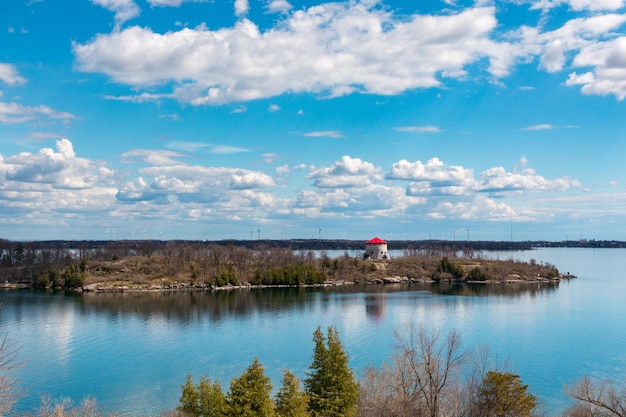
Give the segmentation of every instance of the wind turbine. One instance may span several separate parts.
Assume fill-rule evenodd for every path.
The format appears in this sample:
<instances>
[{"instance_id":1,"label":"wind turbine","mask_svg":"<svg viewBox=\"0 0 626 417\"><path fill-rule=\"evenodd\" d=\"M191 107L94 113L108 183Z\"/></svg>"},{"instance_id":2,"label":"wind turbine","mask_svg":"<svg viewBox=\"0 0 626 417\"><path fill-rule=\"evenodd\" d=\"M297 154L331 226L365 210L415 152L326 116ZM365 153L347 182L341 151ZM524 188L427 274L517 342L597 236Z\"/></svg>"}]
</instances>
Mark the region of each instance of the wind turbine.
<instances>
[{"instance_id":1,"label":"wind turbine","mask_svg":"<svg viewBox=\"0 0 626 417\"><path fill-rule=\"evenodd\" d=\"M261 232L260 230L260 226L258 226L257 231L257 239L260 240L260 236Z\"/></svg>"},{"instance_id":2,"label":"wind turbine","mask_svg":"<svg viewBox=\"0 0 626 417\"><path fill-rule=\"evenodd\" d=\"M147 236L147 228L144 228L143 232L144 236L144 240L146 240Z\"/></svg>"},{"instance_id":3,"label":"wind turbine","mask_svg":"<svg viewBox=\"0 0 626 417\"><path fill-rule=\"evenodd\" d=\"M106 240L109 240L109 236L110 228L109 228L103 232L106 234Z\"/></svg>"},{"instance_id":4,"label":"wind turbine","mask_svg":"<svg viewBox=\"0 0 626 417\"><path fill-rule=\"evenodd\" d=\"M135 238L135 230L133 227L132 232L132 239L134 242Z\"/></svg>"},{"instance_id":5,"label":"wind turbine","mask_svg":"<svg viewBox=\"0 0 626 417\"><path fill-rule=\"evenodd\" d=\"M320 242L322 240L322 236L321 235L322 229L320 228L319 227L318 232Z\"/></svg>"},{"instance_id":6,"label":"wind turbine","mask_svg":"<svg viewBox=\"0 0 626 417\"><path fill-rule=\"evenodd\" d=\"M464 229L467 233L467 239L469 242L470 238L470 232L471 226L468 226L468 228Z\"/></svg>"}]
</instances>

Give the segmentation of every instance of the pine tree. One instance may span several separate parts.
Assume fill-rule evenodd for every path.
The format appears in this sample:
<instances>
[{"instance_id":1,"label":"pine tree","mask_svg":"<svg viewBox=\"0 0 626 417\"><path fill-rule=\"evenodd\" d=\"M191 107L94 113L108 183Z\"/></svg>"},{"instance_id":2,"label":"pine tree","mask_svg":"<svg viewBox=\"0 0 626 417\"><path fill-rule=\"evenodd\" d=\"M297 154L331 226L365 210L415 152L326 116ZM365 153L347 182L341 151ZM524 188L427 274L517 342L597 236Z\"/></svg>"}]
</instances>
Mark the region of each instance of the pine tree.
<instances>
[{"instance_id":1,"label":"pine tree","mask_svg":"<svg viewBox=\"0 0 626 417\"><path fill-rule=\"evenodd\" d=\"M348 364L349 358L341 343L336 329L332 326L328 328L327 337L325 339L319 325L312 338L315 344L312 363L305 382L305 390L309 397L310 410L314 416L327 417L351 417L357 415L358 391L358 385Z\"/></svg>"},{"instance_id":2,"label":"pine tree","mask_svg":"<svg viewBox=\"0 0 626 417\"><path fill-rule=\"evenodd\" d=\"M308 397L301 389L301 385L299 379L289 371L285 370L283 376L282 385L276 396L276 411L279 417L309 417L310 415L308 408Z\"/></svg>"},{"instance_id":3,"label":"pine tree","mask_svg":"<svg viewBox=\"0 0 626 417\"><path fill-rule=\"evenodd\" d=\"M275 417L273 401L271 397L272 385L269 377L265 376L263 367L255 356L252 363L241 376L232 380L229 393L227 395L227 400L229 408L229 416L236 417Z\"/></svg>"},{"instance_id":4,"label":"pine tree","mask_svg":"<svg viewBox=\"0 0 626 417\"><path fill-rule=\"evenodd\" d=\"M477 404L482 416L489 417L530 417L537 405L537 401L535 397L527 392L528 385L524 385L518 375L494 371L488 371L485 375L481 385L478 390Z\"/></svg>"}]
</instances>

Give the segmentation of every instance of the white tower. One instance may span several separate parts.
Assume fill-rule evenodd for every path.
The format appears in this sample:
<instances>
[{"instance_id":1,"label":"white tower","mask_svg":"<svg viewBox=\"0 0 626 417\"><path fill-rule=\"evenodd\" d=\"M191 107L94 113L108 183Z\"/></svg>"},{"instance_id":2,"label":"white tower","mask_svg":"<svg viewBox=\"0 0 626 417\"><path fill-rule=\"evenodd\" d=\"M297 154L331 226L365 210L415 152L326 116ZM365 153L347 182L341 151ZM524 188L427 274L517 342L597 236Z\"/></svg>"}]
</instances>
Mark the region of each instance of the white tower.
<instances>
[{"instance_id":1,"label":"white tower","mask_svg":"<svg viewBox=\"0 0 626 417\"><path fill-rule=\"evenodd\" d=\"M366 247L365 258L376 259L390 259L388 252L387 246L387 242L377 237L376 237L366 242Z\"/></svg>"}]
</instances>

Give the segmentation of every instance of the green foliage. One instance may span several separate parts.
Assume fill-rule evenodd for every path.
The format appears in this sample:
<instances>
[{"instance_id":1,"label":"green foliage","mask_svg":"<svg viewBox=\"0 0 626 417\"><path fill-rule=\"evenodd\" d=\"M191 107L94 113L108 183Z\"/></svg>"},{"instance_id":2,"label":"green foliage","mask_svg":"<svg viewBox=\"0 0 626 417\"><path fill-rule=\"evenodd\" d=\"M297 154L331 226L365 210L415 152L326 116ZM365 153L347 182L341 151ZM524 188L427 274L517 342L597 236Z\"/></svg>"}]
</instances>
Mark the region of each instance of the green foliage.
<instances>
[{"instance_id":1,"label":"green foliage","mask_svg":"<svg viewBox=\"0 0 626 417\"><path fill-rule=\"evenodd\" d=\"M265 375L264 368L260 363L256 357L253 362L240 377L236 378L231 381L230 390L227 396L227 400L229 407L229 416L236 417L271 417L275 416L274 405L271 395L272 387L270 378Z\"/></svg>"},{"instance_id":2,"label":"green foliage","mask_svg":"<svg viewBox=\"0 0 626 417\"><path fill-rule=\"evenodd\" d=\"M197 387L199 395L199 405L201 414L200 415L204 417L224 417L228 415L228 406L226 398L223 392L221 384L217 380L212 381L207 377L205 376L200 378L200 381Z\"/></svg>"},{"instance_id":3,"label":"green foliage","mask_svg":"<svg viewBox=\"0 0 626 417\"><path fill-rule=\"evenodd\" d=\"M450 261L447 257L443 257L439 264L437 268L437 273L447 273L451 274L453 278L458 279L463 277L464 273L462 267Z\"/></svg>"},{"instance_id":4,"label":"green foliage","mask_svg":"<svg viewBox=\"0 0 626 417\"><path fill-rule=\"evenodd\" d=\"M313 416L336 417L351 417L357 414L358 393L359 387L348 364L349 358L340 341L336 329L332 326L328 328L326 339L319 326L312 337L315 344L313 355L313 361L310 366L310 370L304 382L305 390L309 397L309 405Z\"/></svg>"},{"instance_id":5,"label":"green foliage","mask_svg":"<svg viewBox=\"0 0 626 417\"><path fill-rule=\"evenodd\" d=\"M327 278L326 272L318 271L311 265L300 265L290 264L284 266L272 268L268 270L258 270L251 282L254 285L291 285L316 284L323 283Z\"/></svg>"},{"instance_id":6,"label":"green foliage","mask_svg":"<svg viewBox=\"0 0 626 417\"><path fill-rule=\"evenodd\" d=\"M63 275L64 282L63 283L63 287L68 288L78 288L83 286L85 279L84 275L81 271L80 265L74 265L66 267L65 271Z\"/></svg>"},{"instance_id":7,"label":"green foliage","mask_svg":"<svg viewBox=\"0 0 626 417\"><path fill-rule=\"evenodd\" d=\"M488 278L485 272L482 271L480 267L476 266L468 273L467 277L469 280L486 281Z\"/></svg>"},{"instance_id":8,"label":"green foliage","mask_svg":"<svg viewBox=\"0 0 626 417\"><path fill-rule=\"evenodd\" d=\"M187 379L185 385L182 386L182 393L179 402L178 410L183 412L191 416L200 416L199 393L197 387L194 385L193 380L191 375L187 375Z\"/></svg>"},{"instance_id":9,"label":"green foliage","mask_svg":"<svg viewBox=\"0 0 626 417\"><path fill-rule=\"evenodd\" d=\"M179 402L178 410L183 412L188 415L198 417L226 417L228 414L228 405L220 383L217 381L212 381L206 376L200 378L200 383L194 386L192 376L188 374L186 383L182 387L182 393Z\"/></svg>"},{"instance_id":10,"label":"green foliage","mask_svg":"<svg viewBox=\"0 0 626 417\"><path fill-rule=\"evenodd\" d=\"M523 384L519 376L511 373L506 373L494 371L488 371L484 376L481 385L478 390L477 397L477 404L480 411L480 415L486 417L530 417L538 404L536 398L527 392L528 386Z\"/></svg>"},{"instance_id":11,"label":"green foliage","mask_svg":"<svg viewBox=\"0 0 626 417\"><path fill-rule=\"evenodd\" d=\"M308 397L305 392L302 391L300 382L298 378L288 370L285 370L283 376L282 385L276 396L276 412L279 417L309 417L310 415L308 408Z\"/></svg>"},{"instance_id":12,"label":"green foliage","mask_svg":"<svg viewBox=\"0 0 626 417\"><path fill-rule=\"evenodd\" d=\"M236 271L233 265L227 264L219 269L219 271L214 278L215 285L219 287L224 286L229 284L232 285L238 285L238 280Z\"/></svg>"},{"instance_id":13,"label":"green foliage","mask_svg":"<svg viewBox=\"0 0 626 417\"><path fill-rule=\"evenodd\" d=\"M59 271L55 269L51 268L46 272L41 274L36 277L33 283L33 287L43 289L53 288L57 287L61 285L61 275Z\"/></svg>"}]
</instances>

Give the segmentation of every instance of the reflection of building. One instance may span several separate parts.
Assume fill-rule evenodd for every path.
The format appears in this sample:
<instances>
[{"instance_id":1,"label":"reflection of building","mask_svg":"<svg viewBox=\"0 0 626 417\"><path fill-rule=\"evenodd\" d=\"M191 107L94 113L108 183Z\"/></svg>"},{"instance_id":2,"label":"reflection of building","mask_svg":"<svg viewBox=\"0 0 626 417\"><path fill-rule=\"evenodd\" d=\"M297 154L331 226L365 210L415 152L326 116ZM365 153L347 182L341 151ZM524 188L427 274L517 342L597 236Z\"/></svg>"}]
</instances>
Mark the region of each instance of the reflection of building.
<instances>
[{"instance_id":1,"label":"reflection of building","mask_svg":"<svg viewBox=\"0 0 626 417\"><path fill-rule=\"evenodd\" d=\"M390 259L387 249L387 242L377 237L376 237L366 242L366 251L364 257L372 259Z\"/></svg>"},{"instance_id":2,"label":"reflection of building","mask_svg":"<svg viewBox=\"0 0 626 417\"><path fill-rule=\"evenodd\" d=\"M383 294L377 294L373 295L367 295L365 298L365 310L368 317L372 319L376 322L381 322L385 314L386 310L386 296Z\"/></svg>"}]
</instances>

